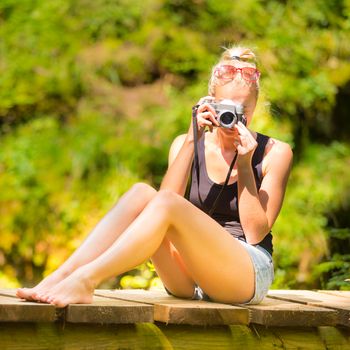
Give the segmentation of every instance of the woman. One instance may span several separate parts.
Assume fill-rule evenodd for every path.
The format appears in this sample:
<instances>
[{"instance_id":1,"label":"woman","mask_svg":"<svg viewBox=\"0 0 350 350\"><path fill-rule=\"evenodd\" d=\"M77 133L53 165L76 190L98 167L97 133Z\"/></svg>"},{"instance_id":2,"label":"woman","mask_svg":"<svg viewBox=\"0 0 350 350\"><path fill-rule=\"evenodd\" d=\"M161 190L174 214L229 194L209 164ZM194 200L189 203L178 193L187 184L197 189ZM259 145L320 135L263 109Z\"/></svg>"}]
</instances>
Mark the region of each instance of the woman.
<instances>
[{"instance_id":1,"label":"woman","mask_svg":"<svg viewBox=\"0 0 350 350\"><path fill-rule=\"evenodd\" d=\"M249 130L241 121L231 129L220 127L213 106L208 102L228 99L243 105L247 126L252 119L259 91L259 73L255 66L255 54L247 48L235 47L225 51L218 64L214 67L209 84L209 96L201 100L194 116L197 122L199 175L192 166L194 155L194 136L192 122L187 134L179 136L173 141L169 154L169 167L158 192L147 184L137 184L121 197L118 203L100 222L83 243L62 266L35 287L18 289L17 295L21 298L49 303L62 307L72 303L91 303L94 289L105 279L126 272L150 258L168 293L184 298L205 299L225 303L258 303L264 298L273 279L272 246L271 228L276 219L281 207L292 162L292 152L288 144ZM191 171L191 188L189 200L183 198ZM227 186L221 188L233 159L234 164ZM217 198L217 204L211 216L207 214ZM203 131L208 126L211 133Z\"/></svg>"}]
</instances>

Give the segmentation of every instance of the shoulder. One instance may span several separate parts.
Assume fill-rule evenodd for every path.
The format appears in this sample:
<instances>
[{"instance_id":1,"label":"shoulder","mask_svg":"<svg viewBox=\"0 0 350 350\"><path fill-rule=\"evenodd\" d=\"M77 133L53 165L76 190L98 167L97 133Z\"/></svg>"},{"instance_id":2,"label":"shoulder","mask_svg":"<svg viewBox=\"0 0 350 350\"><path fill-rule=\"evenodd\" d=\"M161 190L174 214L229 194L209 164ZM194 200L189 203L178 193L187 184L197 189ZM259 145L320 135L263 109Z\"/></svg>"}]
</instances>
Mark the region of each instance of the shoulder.
<instances>
[{"instance_id":1,"label":"shoulder","mask_svg":"<svg viewBox=\"0 0 350 350\"><path fill-rule=\"evenodd\" d=\"M185 141L187 134L182 134L175 137L175 138L172 142L169 152L169 157L168 161L170 165L176 157Z\"/></svg>"},{"instance_id":2,"label":"shoulder","mask_svg":"<svg viewBox=\"0 0 350 350\"><path fill-rule=\"evenodd\" d=\"M265 148L265 155L269 155L270 153L275 156L278 155L287 156L292 158L293 154L291 146L287 143L276 139L271 137L269 137L269 139Z\"/></svg>"},{"instance_id":3,"label":"shoulder","mask_svg":"<svg viewBox=\"0 0 350 350\"><path fill-rule=\"evenodd\" d=\"M187 134L182 134L175 137L175 138L172 142L171 146L170 147L170 152L177 151L175 150L179 151L179 150L182 146L185 141Z\"/></svg>"},{"instance_id":4,"label":"shoulder","mask_svg":"<svg viewBox=\"0 0 350 350\"><path fill-rule=\"evenodd\" d=\"M265 174L273 168L277 167L284 168L287 170L291 167L293 159L293 152L291 146L287 143L271 137L269 137L268 141L265 148L263 162L262 166L263 174Z\"/></svg>"},{"instance_id":5,"label":"shoulder","mask_svg":"<svg viewBox=\"0 0 350 350\"><path fill-rule=\"evenodd\" d=\"M186 138L187 134L183 134L176 136L173 141L172 144L172 145L181 144L181 146L184 142Z\"/></svg>"}]
</instances>

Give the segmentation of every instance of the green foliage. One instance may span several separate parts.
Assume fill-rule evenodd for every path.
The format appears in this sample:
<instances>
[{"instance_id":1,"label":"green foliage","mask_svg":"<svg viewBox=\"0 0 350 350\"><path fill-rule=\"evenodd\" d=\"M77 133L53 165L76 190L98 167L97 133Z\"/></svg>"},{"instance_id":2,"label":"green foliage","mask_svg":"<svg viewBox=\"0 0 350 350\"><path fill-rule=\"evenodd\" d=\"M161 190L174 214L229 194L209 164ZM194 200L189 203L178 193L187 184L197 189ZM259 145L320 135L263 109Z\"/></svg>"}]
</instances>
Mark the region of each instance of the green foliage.
<instances>
[{"instance_id":1,"label":"green foliage","mask_svg":"<svg viewBox=\"0 0 350 350\"><path fill-rule=\"evenodd\" d=\"M315 269L316 264L326 257L330 256L328 238L331 242L334 238L330 234L328 215L334 211L345 206L349 202L350 180L347 174L348 168L343 165L350 163L350 147L334 141L330 146L313 144L308 147L299 163L293 169L283 208L273 230L275 239L275 243L278 248L275 255L275 260L278 266L289 272L284 274L284 278L279 278L275 283L276 288L287 284L294 287L300 284L316 286L319 274L310 274L310 270ZM347 270L344 264L343 274Z\"/></svg>"},{"instance_id":2,"label":"green foliage","mask_svg":"<svg viewBox=\"0 0 350 350\"><path fill-rule=\"evenodd\" d=\"M124 192L138 179L118 161L117 149L110 145L109 140L114 137L114 129L103 119L91 116L81 120L77 120L73 123L60 126L56 119L50 117L37 119L18 128L1 140L0 162L2 175L0 179L2 220L0 227L2 234L0 249L7 257L8 263L19 264L17 274L18 279L35 279L44 271L46 264L52 268L57 263L50 261L60 255L66 256L65 250L68 242L82 237L83 230L93 222ZM68 247L73 248L71 242Z\"/></svg>"},{"instance_id":3,"label":"green foliage","mask_svg":"<svg viewBox=\"0 0 350 350\"><path fill-rule=\"evenodd\" d=\"M328 256L331 257L314 268L314 278L319 279L323 288L330 289L350 290L349 276L350 266L350 257L349 253L350 245L350 228L337 228L333 227L328 230L329 236L329 252ZM340 222L342 219L338 209L338 213L334 212L331 213L333 224L334 225L334 221L337 221L336 226L339 226ZM348 217L348 207L344 208L344 214Z\"/></svg>"},{"instance_id":4,"label":"green foliage","mask_svg":"<svg viewBox=\"0 0 350 350\"><path fill-rule=\"evenodd\" d=\"M336 254L332 256L331 261L324 262L320 264L316 267L314 272L317 278L321 278L321 285L323 289L328 289L332 290L336 289L345 290L350 290L350 286L348 282L344 281L349 277L350 263L350 254L344 255Z\"/></svg>"},{"instance_id":5,"label":"green foliage","mask_svg":"<svg viewBox=\"0 0 350 350\"><path fill-rule=\"evenodd\" d=\"M64 260L111 205L136 181L143 180L158 186L166 169L168 148L175 135L186 132L190 122L190 108L202 96L207 94L207 83L211 67L222 51L221 47L237 42L257 49L262 71L260 99L252 127L291 144L295 151L295 162L283 209L274 229L276 274L275 287L305 287L345 288L343 280L348 272L348 255L337 246L333 248L335 230L345 230L350 224L344 213L349 206L350 186L346 170L350 162L347 119L350 90L350 48L348 41L350 30L350 0L301 0L285 2L274 0L223 1L205 0L146 0L140 1L74 0L1 0L0 6L0 211L2 219L0 223L0 284L14 286L19 283L32 283L51 271ZM160 285L154 272L144 264L111 284L126 286L141 286Z\"/></svg>"}]
</instances>

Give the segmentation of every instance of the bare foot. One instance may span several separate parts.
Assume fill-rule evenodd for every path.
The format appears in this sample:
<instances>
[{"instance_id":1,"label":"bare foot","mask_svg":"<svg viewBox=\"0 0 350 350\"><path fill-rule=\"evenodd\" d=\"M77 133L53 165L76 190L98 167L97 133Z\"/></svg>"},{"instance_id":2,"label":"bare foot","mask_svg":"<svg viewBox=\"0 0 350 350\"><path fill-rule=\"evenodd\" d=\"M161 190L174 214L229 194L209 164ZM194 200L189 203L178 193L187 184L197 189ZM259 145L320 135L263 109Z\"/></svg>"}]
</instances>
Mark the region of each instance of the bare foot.
<instances>
[{"instance_id":1,"label":"bare foot","mask_svg":"<svg viewBox=\"0 0 350 350\"><path fill-rule=\"evenodd\" d=\"M64 273L57 270L51 274L41 281L39 284L32 288L19 288L16 293L17 298L25 299L29 301L38 300L37 295L39 294L43 294L47 292L53 287L60 282L70 274L68 272Z\"/></svg>"},{"instance_id":2,"label":"bare foot","mask_svg":"<svg viewBox=\"0 0 350 350\"><path fill-rule=\"evenodd\" d=\"M49 303L55 305L59 307L64 307L70 304L82 304L80 303L88 304L92 303L95 286L92 280L88 276L85 268L80 268L74 272L55 286L45 293L38 295L39 301Z\"/></svg>"}]
</instances>

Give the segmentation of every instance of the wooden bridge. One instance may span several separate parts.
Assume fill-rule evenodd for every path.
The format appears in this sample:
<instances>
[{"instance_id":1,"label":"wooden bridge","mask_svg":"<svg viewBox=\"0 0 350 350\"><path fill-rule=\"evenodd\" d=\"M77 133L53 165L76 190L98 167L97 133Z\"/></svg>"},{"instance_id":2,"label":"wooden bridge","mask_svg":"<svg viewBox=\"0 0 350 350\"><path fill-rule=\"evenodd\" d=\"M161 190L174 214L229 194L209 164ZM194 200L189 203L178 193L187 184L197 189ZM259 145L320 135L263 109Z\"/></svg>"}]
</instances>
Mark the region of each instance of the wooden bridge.
<instances>
[{"instance_id":1,"label":"wooden bridge","mask_svg":"<svg viewBox=\"0 0 350 350\"><path fill-rule=\"evenodd\" d=\"M350 291L328 291L270 290L268 295L260 305L231 305L175 298L160 290L147 291L143 290L96 290L93 304L74 304L62 309L46 304L23 301L15 298L15 290L3 289L0 293L0 349L140 349L254 349L258 347L262 349L350 349Z\"/></svg>"}]
</instances>

